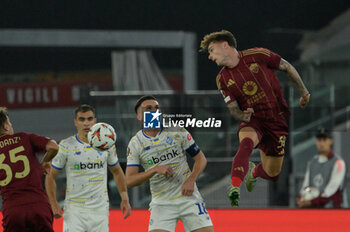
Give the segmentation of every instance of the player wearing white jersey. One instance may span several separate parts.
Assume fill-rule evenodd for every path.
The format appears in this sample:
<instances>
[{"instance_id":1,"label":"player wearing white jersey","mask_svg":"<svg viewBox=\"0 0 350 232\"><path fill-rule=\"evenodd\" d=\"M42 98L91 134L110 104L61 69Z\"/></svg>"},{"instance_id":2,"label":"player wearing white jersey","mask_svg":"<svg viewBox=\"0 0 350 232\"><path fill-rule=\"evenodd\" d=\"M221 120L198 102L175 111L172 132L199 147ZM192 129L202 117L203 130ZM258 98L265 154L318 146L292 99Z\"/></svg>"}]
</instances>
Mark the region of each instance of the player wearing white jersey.
<instances>
[{"instance_id":1,"label":"player wearing white jersey","mask_svg":"<svg viewBox=\"0 0 350 232\"><path fill-rule=\"evenodd\" d=\"M61 141L59 145L60 148L58 154L52 162L52 168L50 173L46 178L45 184L51 206L55 217L58 218L62 216L61 209L56 198L56 184L55 180L62 169L65 169L67 181L66 196L64 206L64 224L63 231L68 232L92 231L101 232L108 231L109 201L107 187L107 165L113 176L114 180L122 199L121 206L123 215L125 210L124 219L130 215L131 209L129 202L124 174L119 164L115 146L106 151L102 152L97 151L88 144L87 135L90 129L96 122L93 107L86 105L82 105L76 109L74 122L78 132L77 134Z\"/></svg>"},{"instance_id":2,"label":"player wearing white jersey","mask_svg":"<svg viewBox=\"0 0 350 232\"><path fill-rule=\"evenodd\" d=\"M209 215L205 208L204 202L199 192L195 182L200 174L204 169L206 165L206 159L203 153L196 144L190 134L185 128L173 128L171 129L144 129L140 131L131 139L128 148L126 178L128 187L136 186L148 180L150 181L152 200L150 204L150 209L151 213L149 227L149 231L155 232L174 231L178 220L183 222L186 231L207 232L212 232L213 228L211 220ZM159 105L156 99L152 96L144 96L138 100L135 106L135 111L139 120L142 121L142 116L144 111L155 111L159 109ZM186 151L195 160L192 172L190 169L186 159ZM144 168L145 172L139 172L140 165Z\"/></svg>"}]
</instances>

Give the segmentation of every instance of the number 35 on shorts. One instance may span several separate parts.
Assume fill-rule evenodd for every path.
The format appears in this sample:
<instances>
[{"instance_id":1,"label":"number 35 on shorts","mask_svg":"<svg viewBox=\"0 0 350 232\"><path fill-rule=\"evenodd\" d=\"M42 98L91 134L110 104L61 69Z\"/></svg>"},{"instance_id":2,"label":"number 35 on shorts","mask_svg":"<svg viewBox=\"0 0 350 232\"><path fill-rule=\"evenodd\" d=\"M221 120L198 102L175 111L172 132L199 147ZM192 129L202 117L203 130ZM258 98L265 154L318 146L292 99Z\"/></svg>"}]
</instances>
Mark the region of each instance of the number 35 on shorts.
<instances>
[{"instance_id":1,"label":"number 35 on shorts","mask_svg":"<svg viewBox=\"0 0 350 232\"><path fill-rule=\"evenodd\" d=\"M286 140L286 136L284 135L282 136L280 136L279 141L279 145L277 147L278 150L280 150L278 154L279 155L284 155L285 151L284 147L285 147Z\"/></svg>"}]
</instances>

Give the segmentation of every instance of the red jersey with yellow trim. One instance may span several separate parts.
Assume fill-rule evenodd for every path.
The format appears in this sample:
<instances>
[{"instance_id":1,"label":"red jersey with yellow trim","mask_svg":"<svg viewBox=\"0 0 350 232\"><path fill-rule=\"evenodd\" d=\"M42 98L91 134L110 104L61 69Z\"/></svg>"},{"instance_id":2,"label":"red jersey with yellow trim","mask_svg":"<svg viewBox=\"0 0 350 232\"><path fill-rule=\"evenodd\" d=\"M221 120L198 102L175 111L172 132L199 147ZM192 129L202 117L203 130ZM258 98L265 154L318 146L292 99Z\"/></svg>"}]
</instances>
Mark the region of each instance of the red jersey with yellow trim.
<instances>
[{"instance_id":1,"label":"red jersey with yellow trim","mask_svg":"<svg viewBox=\"0 0 350 232\"><path fill-rule=\"evenodd\" d=\"M22 132L11 135L5 135L0 137L0 188L3 201L2 210L11 207L33 203L41 202L48 203L48 198L43 188L42 181L43 173L40 162L35 154L40 151L45 151L46 145L51 139L37 135Z\"/></svg>"},{"instance_id":2,"label":"red jersey with yellow trim","mask_svg":"<svg viewBox=\"0 0 350 232\"><path fill-rule=\"evenodd\" d=\"M286 102L283 95L279 81L274 73L274 69L278 69L281 59L279 55L265 48L253 48L248 50L239 51L240 60L237 66L233 68L224 67L219 73L216 79L218 89L220 90L227 104L228 104L236 100L242 111L248 108L253 108L255 117L267 120L277 120L284 117L288 117L290 113Z\"/></svg>"}]
</instances>

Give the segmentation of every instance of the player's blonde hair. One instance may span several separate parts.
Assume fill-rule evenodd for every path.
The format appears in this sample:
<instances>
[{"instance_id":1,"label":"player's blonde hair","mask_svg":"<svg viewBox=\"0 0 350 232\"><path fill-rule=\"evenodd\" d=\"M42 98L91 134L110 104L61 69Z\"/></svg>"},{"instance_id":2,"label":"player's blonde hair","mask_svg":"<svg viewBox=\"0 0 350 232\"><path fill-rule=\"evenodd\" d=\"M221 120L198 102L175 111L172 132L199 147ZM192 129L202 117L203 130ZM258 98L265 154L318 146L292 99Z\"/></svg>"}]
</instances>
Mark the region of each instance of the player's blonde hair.
<instances>
[{"instance_id":1,"label":"player's blonde hair","mask_svg":"<svg viewBox=\"0 0 350 232\"><path fill-rule=\"evenodd\" d=\"M237 48L237 43L235 38L233 34L230 32L226 30L220 30L222 31L214 32L213 32L204 36L201 42L200 47L201 47L200 51L207 51L208 49L209 44L212 42L221 42L225 41L228 42L229 46L234 47L232 48Z\"/></svg>"},{"instance_id":2,"label":"player's blonde hair","mask_svg":"<svg viewBox=\"0 0 350 232\"><path fill-rule=\"evenodd\" d=\"M1 135L3 131L3 127L6 122L7 122L8 118L8 112L6 107L0 107L0 133Z\"/></svg>"}]
</instances>

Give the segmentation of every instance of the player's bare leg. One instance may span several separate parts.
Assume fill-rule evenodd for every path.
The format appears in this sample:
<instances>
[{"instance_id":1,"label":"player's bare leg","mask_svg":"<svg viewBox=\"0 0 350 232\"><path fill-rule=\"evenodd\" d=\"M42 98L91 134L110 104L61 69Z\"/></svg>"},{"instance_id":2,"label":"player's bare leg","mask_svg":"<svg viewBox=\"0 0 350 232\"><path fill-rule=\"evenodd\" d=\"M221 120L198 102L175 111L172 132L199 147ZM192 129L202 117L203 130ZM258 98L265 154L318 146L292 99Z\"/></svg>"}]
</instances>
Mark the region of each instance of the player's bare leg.
<instances>
[{"instance_id":1,"label":"player's bare leg","mask_svg":"<svg viewBox=\"0 0 350 232\"><path fill-rule=\"evenodd\" d=\"M210 227L205 227L191 231L192 232L214 232L213 226L208 226Z\"/></svg>"},{"instance_id":2,"label":"player's bare leg","mask_svg":"<svg viewBox=\"0 0 350 232\"><path fill-rule=\"evenodd\" d=\"M245 180L246 187L249 192L253 191L254 188L258 177L269 180L276 181L278 178L282 168L283 160L284 156L275 157L277 156L267 156L264 152L260 150L261 163L255 166L256 165L252 162L249 163L249 170Z\"/></svg>"},{"instance_id":3,"label":"player's bare leg","mask_svg":"<svg viewBox=\"0 0 350 232\"><path fill-rule=\"evenodd\" d=\"M272 156L267 156L264 152L260 151L260 155L263 169L266 173L267 175L271 177L275 177L279 176L280 173L282 168L284 156L278 156L280 157Z\"/></svg>"},{"instance_id":4,"label":"player's bare leg","mask_svg":"<svg viewBox=\"0 0 350 232\"><path fill-rule=\"evenodd\" d=\"M269 180L276 181L278 178L282 168L284 156L267 156L264 152L260 150L261 163L255 166L252 170L251 176L254 178L260 177L261 178ZM250 177L250 174L246 175Z\"/></svg>"},{"instance_id":5,"label":"player's bare leg","mask_svg":"<svg viewBox=\"0 0 350 232\"><path fill-rule=\"evenodd\" d=\"M231 206L238 206L240 197L240 186L244 178L248 171L249 165L249 158L254 148L259 142L258 136L255 130L251 127L244 127L239 131L239 135L240 145L238 150L235 156L232 164L231 179L231 185L228 192L228 196L231 202Z\"/></svg>"}]
</instances>

